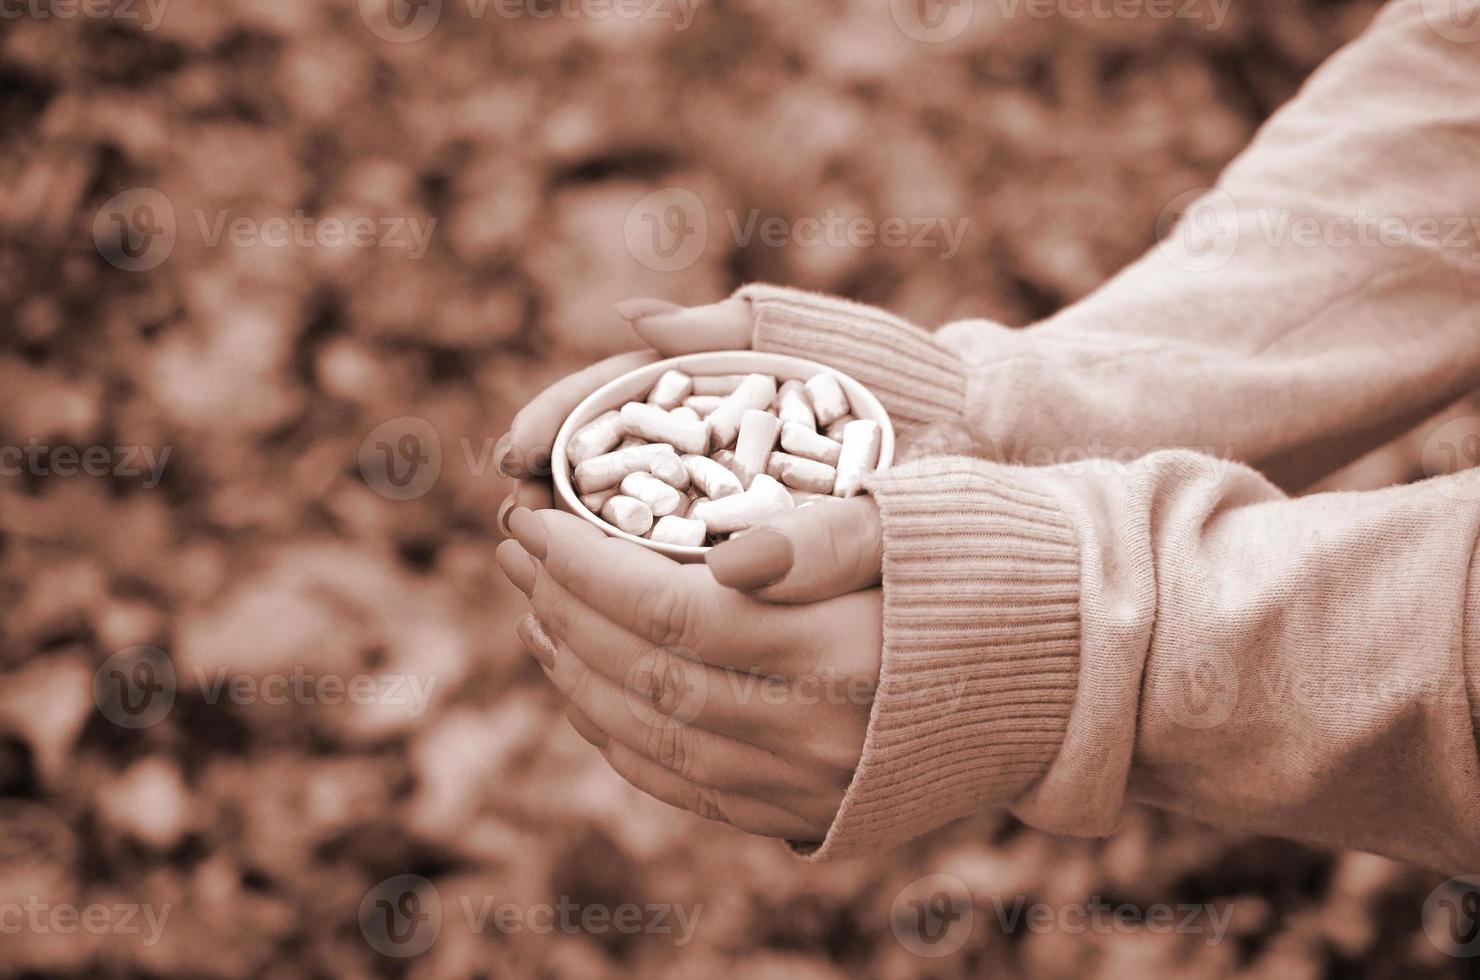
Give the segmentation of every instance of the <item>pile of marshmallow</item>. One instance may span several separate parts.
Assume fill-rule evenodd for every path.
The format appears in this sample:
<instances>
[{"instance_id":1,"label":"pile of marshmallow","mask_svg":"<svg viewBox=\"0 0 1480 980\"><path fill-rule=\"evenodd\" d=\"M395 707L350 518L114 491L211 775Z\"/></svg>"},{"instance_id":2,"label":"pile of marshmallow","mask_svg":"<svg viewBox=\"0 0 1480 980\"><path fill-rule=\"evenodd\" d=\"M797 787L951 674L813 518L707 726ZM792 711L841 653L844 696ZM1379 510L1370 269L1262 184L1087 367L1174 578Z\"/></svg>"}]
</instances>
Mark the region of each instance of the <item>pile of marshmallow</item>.
<instances>
[{"instance_id":1,"label":"pile of marshmallow","mask_svg":"<svg viewBox=\"0 0 1480 980\"><path fill-rule=\"evenodd\" d=\"M670 369L657 380L644 402L632 401L602 415L573 433L567 448L573 482L583 505L619 530L666 544L700 547L723 541L777 515L828 497L848 497L862 492L862 482L879 464L883 431L876 421L855 419L846 394L835 376L823 372L806 381L788 380L778 386L776 377L764 374L696 376Z\"/></svg>"}]
</instances>

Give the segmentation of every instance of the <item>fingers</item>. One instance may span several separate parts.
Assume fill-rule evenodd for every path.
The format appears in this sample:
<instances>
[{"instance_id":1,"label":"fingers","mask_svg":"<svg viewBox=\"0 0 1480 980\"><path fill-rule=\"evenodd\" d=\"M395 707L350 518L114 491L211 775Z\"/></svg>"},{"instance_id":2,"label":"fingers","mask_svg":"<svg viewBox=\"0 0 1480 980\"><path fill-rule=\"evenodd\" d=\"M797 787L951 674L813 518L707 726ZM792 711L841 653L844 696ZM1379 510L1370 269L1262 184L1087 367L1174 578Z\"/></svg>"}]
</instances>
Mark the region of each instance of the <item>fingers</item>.
<instances>
[{"instance_id":1,"label":"fingers","mask_svg":"<svg viewBox=\"0 0 1480 980\"><path fill-rule=\"evenodd\" d=\"M609 537L578 517L549 509L526 518L521 510L509 519L519 541L538 558L554 582L613 623L659 647L683 648L713 666L734 666L744 670L781 668L796 654L812 650L816 637L805 635L803 618L787 610L780 610L718 585L705 567L679 564L641 546Z\"/></svg>"},{"instance_id":2,"label":"fingers","mask_svg":"<svg viewBox=\"0 0 1480 980\"><path fill-rule=\"evenodd\" d=\"M505 537L510 537L513 533L509 523L510 518L515 509L541 510L553 508L553 494L548 483L537 480L518 480L499 507L497 514L497 527Z\"/></svg>"},{"instance_id":3,"label":"fingers","mask_svg":"<svg viewBox=\"0 0 1480 980\"><path fill-rule=\"evenodd\" d=\"M619 354L566 377L545 390L516 415L510 430L496 447L494 459L499 473L511 477L546 477L550 474L549 453L557 432L567 417L584 398L600 386L642 365L660 359L656 351L646 350Z\"/></svg>"},{"instance_id":4,"label":"fingers","mask_svg":"<svg viewBox=\"0 0 1480 980\"><path fill-rule=\"evenodd\" d=\"M794 771L771 752L689 723L707 707L704 688L686 689L684 675L671 669L679 658L654 659L639 667L628 684L622 686L591 670L575 651L556 637L554 665L545 671L550 680L591 725L611 739L688 781L732 792L803 794L815 779Z\"/></svg>"},{"instance_id":5,"label":"fingers","mask_svg":"<svg viewBox=\"0 0 1480 980\"><path fill-rule=\"evenodd\" d=\"M765 525L715 547L707 554L706 562L717 583L774 603L811 603L876 586L881 579L883 550L882 528L876 505L871 497L858 497L818 502L767 521Z\"/></svg>"},{"instance_id":6,"label":"fingers","mask_svg":"<svg viewBox=\"0 0 1480 980\"><path fill-rule=\"evenodd\" d=\"M530 601L535 615L551 637L568 647L582 664L618 687L627 698L702 728L766 748L779 747L803 728L792 712L766 709L783 700L776 692L785 688L785 681L746 673L734 673L701 663L693 652L656 646L615 625L570 594L546 575L536 581Z\"/></svg>"},{"instance_id":7,"label":"fingers","mask_svg":"<svg viewBox=\"0 0 1480 980\"><path fill-rule=\"evenodd\" d=\"M765 601L776 603L811 603L876 586L882 578L883 534L877 507L871 497L863 496L842 500L822 501L768 521L761 527L714 547L705 558L717 582ZM974 437L962 423L954 420L941 420L914 427L897 441L897 463L927 455L971 453L975 447Z\"/></svg>"},{"instance_id":8,"label":"fingers","mask_svg":"<svg viewBox=\"0 0 1480 980\"><path fill-rule=\"evenodd\" d=\"M647 308L635 304L628 310L633 330L647 343L667 356L713 350L746 350L751 349L754 321L751 304L746 300L733 297L717 303L689 308L660 309L656 306Z\"/></svg>"},{"instance_id":9,"label":"fingers","mask_svg":"<svg viewBox=\"0 0 1480 980\"><path fill-rule=\"evenodd\" d=\"M747 833L770 837L805 840L818 839L826 828L820 830L811 822L776 805L717 790L685 779L617 743L610 743L602 752L610 767L637 789L665 803L694 813L707 819L727 823Z\"/></svg>"}]
</instances>

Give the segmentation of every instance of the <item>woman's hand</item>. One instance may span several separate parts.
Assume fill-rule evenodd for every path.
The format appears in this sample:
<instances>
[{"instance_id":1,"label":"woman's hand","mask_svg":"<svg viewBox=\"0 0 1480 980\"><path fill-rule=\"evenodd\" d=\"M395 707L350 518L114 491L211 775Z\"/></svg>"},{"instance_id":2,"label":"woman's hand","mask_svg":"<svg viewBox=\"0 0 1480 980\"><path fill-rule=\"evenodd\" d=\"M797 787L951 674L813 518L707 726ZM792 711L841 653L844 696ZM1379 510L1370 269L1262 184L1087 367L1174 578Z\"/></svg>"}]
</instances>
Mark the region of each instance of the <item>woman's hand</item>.
<instances>
[{"instance_id":1,"label":"woman's hand","mask_svg":"<svg viewBox=\"0 0 1480 980\"><path fill-rule=\"evenodd\" d=\"M604 384L640 366L660 358L701 351L747 349L751 346L753 318L748 301L732 298L713 304L686 309L660 300L638 299L618 304L617 311L652 349L620 354L567 377L548 388L517 414L508 433L495 449L496 467L501 474L518 481L499 509L498 524L508 534L508 517L515 507L542 509L552 507L550 453L557 431L568 415L586 396Z\"/></svg>"},{"instance_id":2,"label":"woman's hand","mask_svg":"<svg viewBox=\"0 0 1480 980\"><path fill-rule=\"evenodd\" d=\"M567 713L574 727L632 784L660 800L756 834L809 842L823 839L858 764L880 668L882 639L879 521L870 497L815 504L712 550L709 567L677 564L640 546L609 537L579 518L555 511L516 510L509 521L517 540L501 543L497 557L506 574L530 599L534 612L518 626L521 639L571 705ZM752 594L721 585L717 577Z\"/></svg>"}]
</instances>

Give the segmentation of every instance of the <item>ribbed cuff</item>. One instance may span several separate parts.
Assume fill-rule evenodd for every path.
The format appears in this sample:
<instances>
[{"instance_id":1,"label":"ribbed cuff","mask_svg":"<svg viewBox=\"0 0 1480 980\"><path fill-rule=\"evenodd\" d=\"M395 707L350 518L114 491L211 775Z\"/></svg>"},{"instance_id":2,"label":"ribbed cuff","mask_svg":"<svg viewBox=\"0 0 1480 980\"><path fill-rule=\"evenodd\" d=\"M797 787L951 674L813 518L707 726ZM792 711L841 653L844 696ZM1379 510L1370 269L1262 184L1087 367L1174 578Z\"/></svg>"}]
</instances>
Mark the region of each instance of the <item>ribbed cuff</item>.
<instances>
[{"instance_id":1,"label":"ribbed cuff","mask_svg":"<svg viewBox=\"0 0 1480 980\"><path fill-rule=\"evenodd\" d=\"M1080 553L1075 531L1047 488L1031 470L962 457L931 457L911 462L872 479L869 488L879 506L884 532L884 643L881 675L859 766L825 840L819 846L792 845L809 860L844 858L891 847L982 808L1011 803L1047 769L1063 742L1078 681L1080 640Z\"/></svg>"},{"instance_id":2,"label":"ribbed cuff","mask_svg":"<svg viewBox=\"0 0 1480 980\"><path fill-rule=\"evenodd\" d=\"M963 363L957 356L935 342L927 332L874 307L794 289L755 284L739 288L735 295L751 301L755 314L754 348L825 362L870 387L898 423L916 423L960 417L964 406L966 382Z\"/></svg>"}]
</instances>

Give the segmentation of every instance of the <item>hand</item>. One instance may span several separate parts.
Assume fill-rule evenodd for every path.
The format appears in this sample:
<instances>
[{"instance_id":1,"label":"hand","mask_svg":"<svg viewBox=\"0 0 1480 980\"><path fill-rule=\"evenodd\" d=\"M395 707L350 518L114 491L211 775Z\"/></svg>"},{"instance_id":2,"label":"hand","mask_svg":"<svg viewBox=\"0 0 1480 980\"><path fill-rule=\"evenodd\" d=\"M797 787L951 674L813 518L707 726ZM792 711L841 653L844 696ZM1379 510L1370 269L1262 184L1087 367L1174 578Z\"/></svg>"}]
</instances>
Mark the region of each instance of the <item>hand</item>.
<instances>
[{"instance_id":1,"label":"hand","mask_svg":"<svg viewBox=\"0 0 1480 980\"><path fill-rule=\"evenodd\" d=\"M859 760L881 662L882 622L877 517L869 497L816 504L710 552L731 556L750 539L760 540L764 572L780 574L756 591L770 603L724 586L704 566L683 566L634 544L607 537L587 522L561 512L518 509L509 522L517 539L499 545L498 560L510 579L529 596L534 612L519 624L520 638L570 704L567 717L622 777L658 799L755 834L814 842L824 838ZM741 555L731 565L754 578L755 561ZM822 542L835 541L852 551L821 552ZM783 540L785 562L777 558L775 537Z\"/></svg>"},{"instance_id":2,"label":"hand","mask_svg":"<svg viewBox=\"0 0 1480 980\"><path fill-rule=\"evenodd\" d=\"M495 466L502 475L516 478L516 485L499 509L498 524L505 533L509 533L508 518L516 506L539 509L552 507L549 456L558 428L581 401L600 386L640 366L663 357L708 350L749 349L754 320L747 300L732 298L711 305L687 308L657 300L638 299L617 304L617 310L652 349L620 354L567 377L545 390L516 415L510 430L495 448Z\"/></svg>"}]
</instances>

